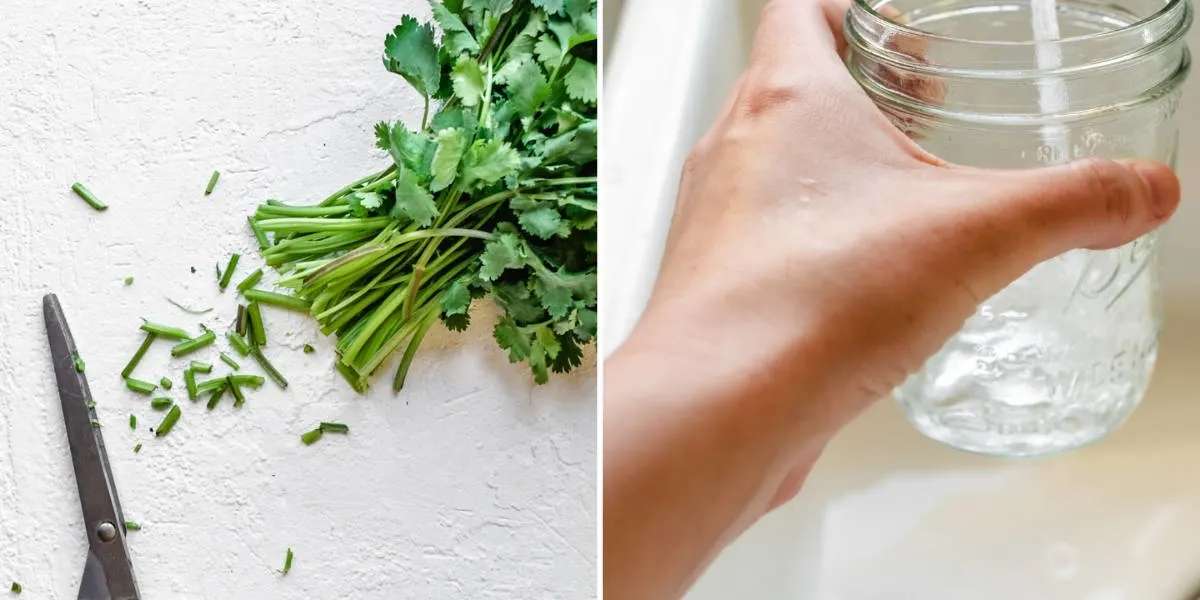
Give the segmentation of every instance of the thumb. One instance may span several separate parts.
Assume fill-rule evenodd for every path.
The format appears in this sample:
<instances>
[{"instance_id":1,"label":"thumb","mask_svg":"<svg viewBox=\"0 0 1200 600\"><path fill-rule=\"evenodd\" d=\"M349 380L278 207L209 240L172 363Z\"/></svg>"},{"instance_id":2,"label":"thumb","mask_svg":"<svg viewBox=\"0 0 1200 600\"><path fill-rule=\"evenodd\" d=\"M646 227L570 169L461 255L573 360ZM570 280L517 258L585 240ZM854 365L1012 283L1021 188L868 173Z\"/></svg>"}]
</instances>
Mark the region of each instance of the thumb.
<instances>
[{"instance_id":1,"label":"thumb","mask_svg":"<svg viewBox=\"0 0 1200 600\"><path fill-rule=\"evenodd\" d=\"M1160 163L1136 159L1120 160L1090 158L1066 164L1032 170L998 172L999 184L993 189L1001 206L993 206L1021 222L1011 224L1018 228L1025 228L1031 235L1042 260L1075 248L1104 249L1120 246L1156 229L1173 214L1180 200L1180 186L1177 177L1169 167Z\"/></svg>"}]
</instances>

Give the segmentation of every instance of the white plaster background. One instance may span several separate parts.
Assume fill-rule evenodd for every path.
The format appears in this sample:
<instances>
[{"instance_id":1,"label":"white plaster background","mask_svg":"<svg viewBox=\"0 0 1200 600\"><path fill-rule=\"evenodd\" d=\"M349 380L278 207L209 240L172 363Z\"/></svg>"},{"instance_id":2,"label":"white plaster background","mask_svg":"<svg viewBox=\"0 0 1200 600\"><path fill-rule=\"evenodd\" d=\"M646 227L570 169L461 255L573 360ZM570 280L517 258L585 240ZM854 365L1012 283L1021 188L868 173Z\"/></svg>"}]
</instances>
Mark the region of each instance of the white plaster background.
<instances>
[{"instance_id":1,"label":"white plaster background","mask_svg":"<svg viewBox=\"0 0 1200 600\"><path fill-rule=\"evenodd\" d=\"M387 163L372 146L371 125L382 119L413 117L418 98L379 64L383 36L405 13L428 15L423 0L264 2L146 0L23 2L0 0L0 585L19 580L32 600L74 599L85 552L80 512L44 336L39 299L47 290L59 293L85 359L126 516L145 528L130 535L134 566L145 598L333 599L466 598L574 599L595 597L595 369L538 388L493 345L487 314L463 336L436 329L413 366L406 392L392 397L389 372L368 398L356 397L332 371L332 348L304 318L270 309L268 353L293 383L285 393L268 383L236 412L227 401L211 414L184 399L179 361L169 362L167 343L157 345L137 373L144 378L173 377L185 414L170 436L155 440L148 430L161 417L121 385L118 372L139 343L139 316L194 327L200 321L168 305L165 296L218 310L203 319L222 332L234 313L234 293L217 294L212 266L236 250L244 255L238 278L259 265L243 218L266 197L307 204ZM320 420L345 421L352 431L305 448L298 436ZM67 190L78 179L112 207L95 213ZM201 192L213 168L223 173L215 194L205 198ZM297 553L293 569L285 578L277 573L289 546ZM141 420L135 433L126 426L131 411ZM319 348L313 356L298 351L306 341Z\"/></svg>"}]
</instances>

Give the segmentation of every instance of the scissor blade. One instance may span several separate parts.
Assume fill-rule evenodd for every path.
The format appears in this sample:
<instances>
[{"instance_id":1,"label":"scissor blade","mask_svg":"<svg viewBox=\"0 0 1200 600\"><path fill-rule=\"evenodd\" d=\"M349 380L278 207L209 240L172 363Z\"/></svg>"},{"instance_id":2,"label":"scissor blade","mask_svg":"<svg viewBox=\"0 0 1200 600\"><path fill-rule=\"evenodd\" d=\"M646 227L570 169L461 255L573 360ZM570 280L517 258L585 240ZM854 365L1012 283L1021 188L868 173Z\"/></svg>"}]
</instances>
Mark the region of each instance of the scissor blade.
<instances>
[{"instance_id":1,"label":"scissor blade","mask_svg":"<svg viewBox=\"0 0 1200 600\"><path fill-rule=\"evenodd\" d=\"M103 566L94 552L89 551L82 578L77 598L79 600L112 600Z\"/></svg>"},{"instance_id":2,"label":"scissor blade","mask_svg":"<svg viewBox=\"0 0 1200 600\"><path fill-rule=\"evenodd\" d=\"M92 399L85 376L75 368L77 350L56 295L50 294L44 298L44 312L52 359L59 390L62 409L91 553L100 564L110 600L136 600L140 598L134 577L125 537L124 523L100 429L96 425L94 410L89 406ZM106 540L99 533L103 524L111 524L115 535Z\"/></svg>"}]
</instances>

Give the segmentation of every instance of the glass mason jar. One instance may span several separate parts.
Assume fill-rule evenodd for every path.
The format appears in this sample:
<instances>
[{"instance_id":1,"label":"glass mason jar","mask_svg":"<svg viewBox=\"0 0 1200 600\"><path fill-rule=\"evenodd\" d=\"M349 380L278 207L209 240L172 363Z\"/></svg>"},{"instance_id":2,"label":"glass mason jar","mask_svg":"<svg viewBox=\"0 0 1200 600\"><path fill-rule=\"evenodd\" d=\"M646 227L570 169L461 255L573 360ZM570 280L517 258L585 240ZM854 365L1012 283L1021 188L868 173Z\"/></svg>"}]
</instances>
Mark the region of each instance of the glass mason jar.
<instances>
[{"instance_id":1,"label":"glass mason jar","mask_svg":"<svg viewBox=\"0 0 1200 600\"><path fill-rule=\"evenodd\" d=\"M1176 109L1191 60L1183 38L1193 19L1189 0L881 0L855 0L846 18L847 67L888 118L931 153L953 163L992 168L1038 167L1084 157L1150 158L1174 165L1177 142ZM1040 265L983 304L956 335L894 392L914 426L928 437L964 450L998 456L1042 456L1078 447L1105 437L1128 417L1142 398L1153 370L1161 325L1157 237L1153 233L1115 250L1070 252Z\"/></svg>"}]
</instances>

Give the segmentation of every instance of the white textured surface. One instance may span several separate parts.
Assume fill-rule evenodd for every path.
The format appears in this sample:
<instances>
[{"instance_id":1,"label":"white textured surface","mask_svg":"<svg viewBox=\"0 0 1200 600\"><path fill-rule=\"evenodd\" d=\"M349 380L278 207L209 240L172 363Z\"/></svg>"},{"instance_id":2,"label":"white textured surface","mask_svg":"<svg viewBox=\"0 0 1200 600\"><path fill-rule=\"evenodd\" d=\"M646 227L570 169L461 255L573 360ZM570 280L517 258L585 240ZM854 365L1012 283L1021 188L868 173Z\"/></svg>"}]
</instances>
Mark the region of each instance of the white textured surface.
<instances>
[{"instance_id":1,"label":"white textured surface","mask_svg":"<svg viewBox=\"0 0 1200 600\"><path fill-rule=\"evenodd\" d=\"M486 315L463 337L436 330L415 362L405 394L393 398L386 380L366 399L352 395L331 370L331 348L303 318L269 310L270 354L293 383L288 393L267 384L236 413L228 401L211 414L186 400L179 369L161 342L136 373L146 379L171 375L185 412L175 431L159 441L147 429L159 421L144 399L123 390L117 373L137 346L139 316L195 327L198 320L166 304L166 294L195 306L217 306L204 322L223 331L234 314L234 294L217 295L212 265L237 250L244 254L240 276L258 266L243 220L256 203L268 197L309 203L384 164L372 147L371 125L381 119L412 116L419 104L400 79L383 71L378 58L383 36L406 12L428 14L423 1L254 3L124 0L106 3L71 1L8 6L0 20L0 477L0 585L17 579L31 600L74 598L85 555L81 519L40 316L40 295L58 291L86 361L126 515L145 527L130 536L136 572L145 598L363 599L426 598L594 598L595 572L595 370L534 389L525 371L510 366L491 340ZM304 448L297 436L320 420L345 421L352 431ZM73 180L84 182L112 208L98 215L67 191ZM213 168L223 171L216 193L206 199L201 192ZM289 545L297 554L290 576L277 575ZM306 341L319 347L315 356L297 350ZM126 426L130 412L139 415L138 432Z\"/></svg>"}]
</instances>

